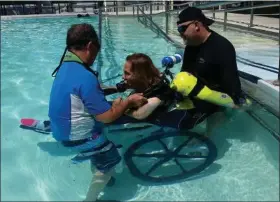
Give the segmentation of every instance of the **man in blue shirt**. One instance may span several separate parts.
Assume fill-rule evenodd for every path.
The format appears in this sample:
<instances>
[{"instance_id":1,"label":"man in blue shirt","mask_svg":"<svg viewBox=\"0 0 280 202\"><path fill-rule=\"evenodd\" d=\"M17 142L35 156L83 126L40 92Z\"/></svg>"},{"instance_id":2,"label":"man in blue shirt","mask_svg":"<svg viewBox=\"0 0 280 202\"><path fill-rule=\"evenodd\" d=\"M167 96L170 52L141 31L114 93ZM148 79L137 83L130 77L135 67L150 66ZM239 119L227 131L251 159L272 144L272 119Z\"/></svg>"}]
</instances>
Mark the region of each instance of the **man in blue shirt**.
<instances>
[{"instance_id":1,"label":"man in blue shirt","mask_svg":"<svg viewBox=\"0 0 280 202\"><path fill-rule=\"evenodd\" d=\"M136 94L129 96L126 100L118 99L113 101L112 105L108 103L98 81L96 73L90 67L94 61L100 49L100 46L97 35L93 27L89 24L77 24L68 29L66 43L67 45L59 66L56 69L53 74L57 73L52 86L49 105L49 116L51 123L51 128L54 138L66 146L75 147L80 153L77 158L90 158L92 166L96 168L86 199L90 201L95 201L100 193L111 177L113 168L120 162L121 158L114 143L108 140L102 132L104 123L111 123L117 119L128 109L134 107L140 107L148 101L142 95Z\"/></svg>"}]
</instances>

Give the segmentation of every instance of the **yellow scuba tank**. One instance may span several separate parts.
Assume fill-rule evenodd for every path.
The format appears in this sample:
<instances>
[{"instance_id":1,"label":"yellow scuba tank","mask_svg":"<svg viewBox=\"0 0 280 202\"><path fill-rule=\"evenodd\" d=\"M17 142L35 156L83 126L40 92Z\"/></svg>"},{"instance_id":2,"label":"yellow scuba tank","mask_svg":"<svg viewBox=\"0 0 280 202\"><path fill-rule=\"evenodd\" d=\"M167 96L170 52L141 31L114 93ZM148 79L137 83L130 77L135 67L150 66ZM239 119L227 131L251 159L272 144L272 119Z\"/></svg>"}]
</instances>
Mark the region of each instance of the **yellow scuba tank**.
<instances>
[{"instance_id":1,"label":"yellow scuba tank","mask_svg":"<svg viewBox=\"0 0 280 202\"><path fill-rule=\"evenodd\" d=\"M209 89L208 87L199 82L197 78L191 74L187 72L179 72L175 77L171 83L170 87L180 93L184 96L188 96L197 98L201 100L204 100L211 103L222 106L231 108L235 107L234 101L233 100L230 96L225 93L223 93ZM247 99L246 100L246 104L244 105L250 105L251 101Z\"/></svg>"}]
</instances>

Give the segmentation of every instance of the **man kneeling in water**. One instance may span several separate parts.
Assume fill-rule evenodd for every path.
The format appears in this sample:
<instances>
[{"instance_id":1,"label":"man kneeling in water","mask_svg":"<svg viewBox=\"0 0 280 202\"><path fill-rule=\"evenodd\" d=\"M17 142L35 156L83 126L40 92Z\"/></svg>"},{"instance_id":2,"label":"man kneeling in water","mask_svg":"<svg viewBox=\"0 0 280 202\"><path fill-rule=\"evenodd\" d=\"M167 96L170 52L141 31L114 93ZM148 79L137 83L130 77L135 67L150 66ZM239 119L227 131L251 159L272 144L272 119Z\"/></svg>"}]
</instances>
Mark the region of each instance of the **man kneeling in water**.
<instances>
[{"instance_id":1,"label":"man kneeling in water","mask_svg":"<svg viewBox=\"0 0 280 202\"><path fill-rule=\"evenodd\" d=\"M124 81L122 86L118 85L113 90L111 87L110 91L116 92L122 92L128 89L133 89L135 93L142 93L148 99L148 103L137 109L131 109L126 111L125 115L115 121L110 123L109 125L116 124L120 124L140 122L148 122L163 127L169 127L177 129L191 129L203 121L212 114L220 110L221 105L224 106L235 107L235 106L231 98L226 94L211 90L204 86L193 76L185 72L182 72L177 75L170 85L162 78L161 74L154 64L149 56L141 53L137 53L127 56L123 71L123 79ZM42 121L31 119L22 119L22 124L35 130L45 132L51 132L49 120ZM211 102L217 105L211 109L204 110L203 106L197 105L192 100L196 99L203 99L207 102ZM198 89L197 84L201 85Z\"/></svg>"}]
</instances>

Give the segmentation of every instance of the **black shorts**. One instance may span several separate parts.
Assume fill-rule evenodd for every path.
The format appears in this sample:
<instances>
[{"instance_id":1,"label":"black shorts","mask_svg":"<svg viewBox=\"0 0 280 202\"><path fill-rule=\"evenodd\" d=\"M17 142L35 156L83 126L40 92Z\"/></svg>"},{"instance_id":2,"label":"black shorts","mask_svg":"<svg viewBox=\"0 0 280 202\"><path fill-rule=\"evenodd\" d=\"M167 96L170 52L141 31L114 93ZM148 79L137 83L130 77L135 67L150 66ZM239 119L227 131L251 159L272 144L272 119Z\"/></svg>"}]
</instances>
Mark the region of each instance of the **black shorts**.
<instances>
[{"instance_id":1,"label":"black shorts","mask_svg":"<svg viewBox=\"0 0 280 202\"><path fill-rule=\"evenodd\" d=\"M98 170L103 173L106 173L116 166L121 160L121 157L116 146L113 142L109 141L105 143L105 144L98 148L95 148L94 151L96 152L95 154L91 156L90 161L91 159L91 164L92 170L94 166L97 170Z\"/></svg>"},{"instance_id":2,"label":"black shorts","mask_svg":"<svg viewBox=\"0 0 280 202\"><path fill-rule=\"evenodd\" d=\"M85 160L91 160L91 165L93 171L94 167L98 170L103 173L105 173L109 171L114 167L121 161L121 157L115 144L111 141L107 140L101 145L97 147L94 146L94 141L84 140L79 140L77 141L72 141L62 142L62 144L66 147L70 147L73 151L77 151L79 153L71 160L74 162L81 162Z\"/></svg>"}]
</instances>

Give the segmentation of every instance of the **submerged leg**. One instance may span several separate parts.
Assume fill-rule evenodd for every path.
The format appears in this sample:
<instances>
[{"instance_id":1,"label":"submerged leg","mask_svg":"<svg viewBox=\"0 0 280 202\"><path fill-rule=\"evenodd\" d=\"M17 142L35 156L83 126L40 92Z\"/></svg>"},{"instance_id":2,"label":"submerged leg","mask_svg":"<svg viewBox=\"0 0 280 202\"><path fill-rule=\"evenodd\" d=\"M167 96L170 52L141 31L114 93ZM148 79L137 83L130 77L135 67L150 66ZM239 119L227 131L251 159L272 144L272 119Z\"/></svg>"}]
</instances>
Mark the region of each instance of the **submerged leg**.
<instances>
[{"instance_id":1,"label":"submerged leg","mask_svg":"<svg viewBox=\"0 0 280 202\"><path fill-rule=\"evenodd\" d=\"M116 146L111 142L104 147L105 148L100 148L100 153L93 155L91 159L91 170L93 174L93 175L87 194L85 201L96 201L98 196L108 183L114 173L115 169L115 166L121 161L121 157L118 151Z\"/></svg>"},{"instance_id":2,"label":"submerged leg","mask_svg":"<svg viewBox=\"0 0 280 202\"><path fill-rule=\"evenodd\" d=\"M114 173L114 169L112 169L108 172L104 173L101 172L96 169L93 173L92 179L88 190L86 198L84 201L96 201L98 196L100 193L105 187L111 178Z\"/></svg>"}]
</instances>

